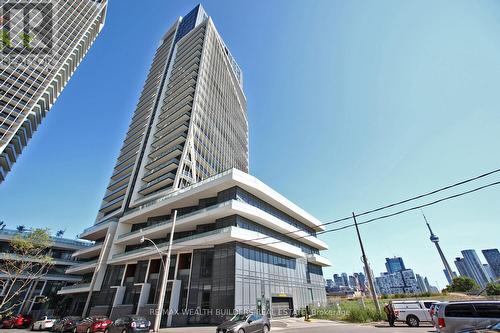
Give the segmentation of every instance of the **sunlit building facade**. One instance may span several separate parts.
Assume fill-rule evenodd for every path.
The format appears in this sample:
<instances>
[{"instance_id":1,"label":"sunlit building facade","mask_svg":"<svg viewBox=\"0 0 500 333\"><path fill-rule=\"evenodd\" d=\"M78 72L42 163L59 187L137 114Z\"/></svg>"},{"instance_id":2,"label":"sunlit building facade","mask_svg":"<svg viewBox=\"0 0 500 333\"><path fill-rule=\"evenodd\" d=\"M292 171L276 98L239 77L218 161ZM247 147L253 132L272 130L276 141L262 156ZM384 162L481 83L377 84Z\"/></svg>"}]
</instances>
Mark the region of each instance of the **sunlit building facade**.
<instances>
[{"instance_id":1,"label":"sunlit building facade","mask_svg":"<svg viewBox=\"0 0 500 333\"><path fill-rule=\"evenodd\" d=\"M161 40L100 209L94 225L84 230L80 238L95 241L94 245L78 253L78 258L86 262L67 270L67 274L79 274L85 277L81 283L60 292L73 298L72 312L76 315L103 314L115 318L123 315L138 314L146 316L153 322L165 270L165 254L172 231L174 239L165 298L161 327L218 323L236 311L268 312L272 316L290 315L308 305L324 304L326 300L322 268L331 264L319 253L328 246L316 237L325 227L314 217L248 173L248 124L242 72L212 22L201 6L197 6L169 29ZM83 305L92 287L92 296L88 314L81 313ZM141 242L142 237L155 242L160 252L149 241ZM174 210L177 214L174 228Z\"/></svg>"},{"instance_id":2,"label":"sunlit building facade","mask_svg":"<svg viewBox=\"0 0 500 333\"><path fill-rule=\"evenodd\" d=\"M103 27L106 13L107 1L81 0L66 1L58 0L32 1L7 1L1 1L0 8L1 14L0 27L1 31L0 50L0 183L4 180L32 136L62 91Z\"/></svg>"}]
</instances>

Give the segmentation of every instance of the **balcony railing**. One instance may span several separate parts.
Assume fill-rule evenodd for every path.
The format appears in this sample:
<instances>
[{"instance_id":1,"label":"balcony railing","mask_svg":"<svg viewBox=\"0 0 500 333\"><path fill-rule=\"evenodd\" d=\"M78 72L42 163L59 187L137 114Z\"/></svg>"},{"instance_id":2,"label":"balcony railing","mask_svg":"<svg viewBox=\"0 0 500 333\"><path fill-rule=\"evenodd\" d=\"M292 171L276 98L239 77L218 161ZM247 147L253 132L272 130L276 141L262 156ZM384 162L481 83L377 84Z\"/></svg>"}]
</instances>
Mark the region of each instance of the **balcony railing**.
<instances>
[{"instance_id":1,"label":"balcony railing","mask_svg":"<svg viewBox=\"0 0 500 333\"><path fill-rule=\"evenodd\" d=\"M229 232L234 227L230 226L231 227L227 227L193 235L178 239L173 241L173 244L177 244L180 243L213 235ZM126 252L113 255L113 259L124 257L132 254L141 253L139 252L154 250L154 246L149 246L147 247L141 248ZM157 244L158 248L165 247L163 246L168 246L169 242L165 242Z\"/></svg>"},{"instance_id":2,"label":"balcony railing","mask_svg":"<svg viewBox=\"0 0 500 333\"><path fill-rule=\"evenodd\" d=\"M187 218L195 215L200 214L216 209L231 205L234 200L230 200L219 204L211 206L182 215L177 218L179 222ZM116 239L121 239L132 235L139 234L143 233L155 228L168 225L172 223L172 219L168 219L147 227L127 233L119 235Z\"/></svg>"},{"instance_id":3,"label":"balcony railing","mask_svg":"<svg viewBox=\"0 0 500 333\"><path fill-rule=\"evenodd\" d=\"M77 240L65 239L67 238L53 237L52 235L51 239L54 243L65 244L76 246L86 247L88 246L92 246L92 244L90 243ZM4 230L0 230L0 235L6 235L10 236L21 235L19 236L25 235L30 231L28 230L24 232L20 232L16 230L6 229L2 229Z\"/></svg>"},{"instance_id":4,"label":"balcony railing","mask_svg":"<svg viewBox=\"0 0 500 333\"><path fill-rule=\"evenodd\" d=\"M213 176L207 178L201 181L188 186L170 193L157 199L152 200L126 212L124 215L125 216L141 210L158 203L169 199L173 197L191 190L202 185L223 177L231 173L233 169L229 169Z\"/></svg>"},{"instance_id":5,"label":"balcony railing","mask_svg":"<svg viewBox=\"0 0 500 333\"><path fill-rule=\"evenodd\" d=\"M88 288L90 287L90 283L79 283L71 285L62 287L60 290L71 290L75 289Z\"/></svg>"}]
</instances>

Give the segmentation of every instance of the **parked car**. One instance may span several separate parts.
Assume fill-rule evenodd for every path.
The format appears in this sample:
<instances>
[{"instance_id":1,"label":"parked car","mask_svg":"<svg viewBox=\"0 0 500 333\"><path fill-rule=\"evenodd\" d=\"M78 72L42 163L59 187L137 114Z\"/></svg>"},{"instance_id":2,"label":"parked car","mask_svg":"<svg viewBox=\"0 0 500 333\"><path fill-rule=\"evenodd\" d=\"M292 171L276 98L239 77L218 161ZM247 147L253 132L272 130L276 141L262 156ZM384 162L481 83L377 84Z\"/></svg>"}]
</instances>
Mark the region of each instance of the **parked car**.
<instances>
[{"instance_id":1,"label":"parked car","mask_svg":"<svg viewBox=\"0 0 500 333\"><path fill-rule=\"evenodd\" d=\"M500 320L500 301L462 301L458 302L448 302L440 303L437 316L437 324L436 328L438 333L455 333L464 330L469 330L480 329L497 324Z\"/></svg>"},{"instance_id":2,"label":"parked car","mask_svg":"<svg viewBox=\"0 0 500 333\"><path fill-rule=\"evenodd\" d=\"M465 330L459 332L461 333L495 333L500 332L500 322L496 324L483 329L479 329Z\"/></svg>"},{"instance_id":3,"label":"parked car","mask_svg":"<svg viewBox=\"0 0 500 333\"><path fill-rule=\"evenodd\" d=\"M32 316L19 314L19 315L9 317L9 318L3 320L2 323L2 327L5 328L26 328L30 326L32 321L31 317Z\"/></svg>"},{"instance_id":4,"label":"parked car","mask_svg":"<svg viewBox=\"0 0 500 333\"><path fill-rule=\"evenodd\" d=\"M53 326L52 325L51 331L56 332L64 332L73 331L76 326L80 321L80 318L75 316L66 316L68 317L64 317L61 319L56 321Z\"/></svg>"},{"instance_id":5,"label":"parked car","mask_svg":"<svg viewBox=\"0 0 500 333\"><path fill-rule=\"evenodd\" d=\"M107 333L120 333L141 332L148 332L152 323L145 318L141 316L124 316L115 320L112 324L108 325L104 332Z\"/></svg>"},{"instance_id":6,"label":"parked car","mask_svg":"<svg viewBox=\"0 0 500 333\"><path fill-rule=\"evenodd\" d=\"M216 333L227 333L231 332L238 333L266 333L270 331L271 327L269 320L266 315L252 314L245 315L243 314L237 314L227 321L219 325L216 329Z\"/></svg>"},{"instance_id":7,"label":"parked car","mask_svg":"<svg viewBox=\"0 0 500 333\"><path fill-rule=\"evenodd\" d=\"M76 325L72 332L77 333L87 333L104 332L108 325L110 325L113 321L104 316L92 316L84 319Z\"/></svg>"},{"instance_id":8,"label":"parked car","mask_svg":"<svg viewBox=\"0 0 500 333\"><path fill-rule=\"evenodd\" d=\"M437 311L439 307L439 302L437 303L433 303L429 309L429 314L431 319L431 323L435 326L437 325Z\"/></svg>"},{"instance_id":9,"label":"parked car","mask_svg":"<svg viewBox=\"0 0 500 333\"><path fill-rule=\"evenodd\" d=\"M439 302L437 301L429 301L393 301L392 303L396 316L396 321L405 322L408 326L413 327L418 327L420 324L420 322L427 322L432 323L432 318L429 311L432 305Z\"/></svg>"},{"instance_id":10,"label":"parked car","mask_svg":"<svg viewBox=\"0 0 500 333\"><path fill-rule=\"evenodd\" d=\"M52 328L57 319L53 317L45 316L44 317L33 323L32 322L31 329L32 330L47 330Z\"/></svg>"}]
</instances>

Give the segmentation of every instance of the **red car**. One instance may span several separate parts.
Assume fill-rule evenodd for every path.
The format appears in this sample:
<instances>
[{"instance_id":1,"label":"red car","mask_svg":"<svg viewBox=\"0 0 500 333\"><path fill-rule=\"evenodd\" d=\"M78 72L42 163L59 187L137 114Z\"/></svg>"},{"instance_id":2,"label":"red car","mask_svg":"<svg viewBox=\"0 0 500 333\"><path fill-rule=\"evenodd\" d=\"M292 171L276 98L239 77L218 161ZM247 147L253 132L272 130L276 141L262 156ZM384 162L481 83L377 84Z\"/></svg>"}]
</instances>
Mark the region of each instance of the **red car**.
<instances>
[{"instance_id":1,"label":"red car","mask_svg":"<svg viewBox=\"0 0 500 333\"><path fill-rule=\"evenodd\" d=\"M2 327L5 328L26 328L30 326L32 321L31 317L26 315L24 315L18 314L20 315L13 316L3 320L2 323Z\"/></svg>"},{"instance_id":2,"label":"red car","mask_svg":"<svg viewBox=\"0 0 500 333\"><path fill-rule=\"evenodd\" d=\"M92 316L84 319L80 322L79 322L72 332L77 333L87 333L104 332L108 325L110 325L113 321L104 316Z\"/></svg>"}]
</instances>

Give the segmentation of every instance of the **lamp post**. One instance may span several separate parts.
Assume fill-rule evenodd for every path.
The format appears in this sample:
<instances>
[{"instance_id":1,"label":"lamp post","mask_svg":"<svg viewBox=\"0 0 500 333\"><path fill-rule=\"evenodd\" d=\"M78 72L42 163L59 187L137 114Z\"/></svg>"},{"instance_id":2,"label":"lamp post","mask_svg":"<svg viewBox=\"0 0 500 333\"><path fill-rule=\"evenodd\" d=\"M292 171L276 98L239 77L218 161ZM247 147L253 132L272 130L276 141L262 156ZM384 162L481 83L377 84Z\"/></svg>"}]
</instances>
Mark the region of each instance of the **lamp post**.
<instances>
[{"instance_id":1,"label":"lamp post","mask_svg":"<svg viewBox=\"0 0 500 333\"><path fill-rule=\"evenodd\" d=\"M163 261L163 253L158 247L154 241L148 238L142 237L140 241L143 244L145 240L151 242L155 248L160 255L160 258L164 267L164 272L160 290L157 310L155 316L155 321L153 329L154 332L158 332L160 327L161 317L162 315L166 289L168 280L170 263L171 252L177 214L177 210L174 210L172 225L172 229L170 235L170 239L168 249L166 256L167 256L166 262Z\"/></svg>"}]
</instances>

